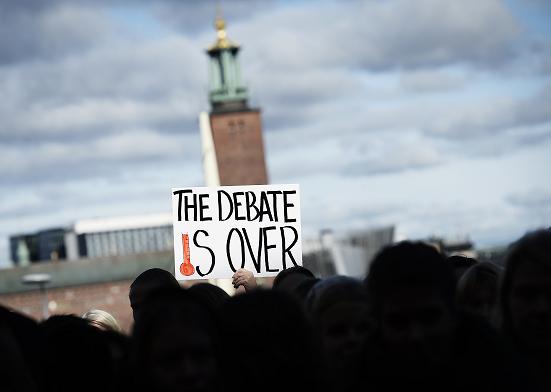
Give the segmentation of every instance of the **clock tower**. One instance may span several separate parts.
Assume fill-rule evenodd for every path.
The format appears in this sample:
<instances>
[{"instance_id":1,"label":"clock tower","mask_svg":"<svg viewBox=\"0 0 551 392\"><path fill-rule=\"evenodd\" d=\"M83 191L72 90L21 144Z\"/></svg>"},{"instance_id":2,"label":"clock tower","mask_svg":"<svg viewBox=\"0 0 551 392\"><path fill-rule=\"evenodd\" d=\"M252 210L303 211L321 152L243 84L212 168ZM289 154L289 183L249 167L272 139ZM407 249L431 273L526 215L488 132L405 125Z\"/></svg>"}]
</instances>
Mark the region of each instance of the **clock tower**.
<instances>
[{"instance_id":1,"label":"clock tower","mask_svg":"<svg viewBox=\"0 0 551 392\"><path fill-rule=\"evenodd\" d=\"M228 185L243 185L266 184L268 180L265 160L260 109L248 107L248 92L242 81L238 58L240 46L227 37L224 20L219 15L214 22L217 32L217 39L206 51L209 57L209 100L211 108L210 112L201 112L199 119L201 132L203 163L205 182L207 186Z\"/></svg>"}]
</instances>

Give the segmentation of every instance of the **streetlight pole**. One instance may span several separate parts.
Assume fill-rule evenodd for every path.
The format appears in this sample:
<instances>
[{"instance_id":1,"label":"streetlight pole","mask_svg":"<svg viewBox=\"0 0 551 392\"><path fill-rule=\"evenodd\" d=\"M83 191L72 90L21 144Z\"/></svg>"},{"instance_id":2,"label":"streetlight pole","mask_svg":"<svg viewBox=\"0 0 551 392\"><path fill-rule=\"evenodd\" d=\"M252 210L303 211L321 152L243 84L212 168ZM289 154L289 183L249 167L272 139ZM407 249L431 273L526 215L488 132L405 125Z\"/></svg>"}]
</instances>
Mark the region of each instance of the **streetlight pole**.
<instances>
[{"instance_id":1,"label":"streetlight pole","mask_svg":"<svg viewBox=\"0 0 551 392\"><path fill-rule=\"evenodd\" d=\"M45 319L49 318L48 300L46 285L51 281L51 276L48 274L35 273L37 274L27 274L22 277L22 283L28 285L34 286L38 286L42 299L42 318Z\"/></svg>"}]
</instances>

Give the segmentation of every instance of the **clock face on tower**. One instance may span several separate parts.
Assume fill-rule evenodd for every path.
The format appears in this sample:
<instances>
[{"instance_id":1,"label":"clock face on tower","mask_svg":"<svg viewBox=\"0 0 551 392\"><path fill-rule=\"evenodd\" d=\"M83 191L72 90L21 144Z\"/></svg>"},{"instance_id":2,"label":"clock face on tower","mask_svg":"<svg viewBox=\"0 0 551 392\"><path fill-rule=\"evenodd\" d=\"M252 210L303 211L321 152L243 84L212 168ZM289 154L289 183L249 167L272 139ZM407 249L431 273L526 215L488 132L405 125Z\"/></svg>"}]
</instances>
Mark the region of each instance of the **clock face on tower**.
<instances>
[{"instance_id":1,"label":"clock face on tower","mask_svg":"<svg viewBox=\"0 0 551 392\"><path fill-rule=\"evenodd\" d=\"M244 112L216 113L210 115L212 133L220 181L220 185L242 185L267 184L267 175L264 152L260 114L259 110L249 110Z\"/></svg>"},{"instance_id":2,"label":"clock face on tower","mask_svg":"<svg viewBox=\"0 0 551 392\"><path fill-rule=\"evenodd\" d=\"M241 118L237 118L239 119L229 119L228 123L227 124L228 130L230 134L237 135L245 133L247 131L246 126L245 119Z\"/></svg>"}]
</instances>

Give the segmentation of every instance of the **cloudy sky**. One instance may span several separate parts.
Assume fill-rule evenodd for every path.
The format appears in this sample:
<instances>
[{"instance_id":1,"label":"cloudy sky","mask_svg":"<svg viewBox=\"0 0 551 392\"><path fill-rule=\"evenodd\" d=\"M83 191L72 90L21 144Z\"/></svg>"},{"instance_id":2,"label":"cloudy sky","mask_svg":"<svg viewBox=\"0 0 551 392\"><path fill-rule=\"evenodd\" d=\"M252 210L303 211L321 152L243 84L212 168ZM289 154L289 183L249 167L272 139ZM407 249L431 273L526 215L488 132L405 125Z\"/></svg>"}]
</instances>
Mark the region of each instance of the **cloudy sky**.
<instances>
[{"instance_id":1,"label":"cloudy sky","mask_svg":"<svg viewBox=\"0 0 551 392\"><path fill-rule=\"evenodd\" d=\"M546 0L426 0L312 1L222 0L230 38L242 44L241 63L253 105L263 108L265 144L271 183L300 183L304 234L312 236L321 228L359 228L395 224L401 237L419 238L430 235L453 237L470 236L479 247L503 244L533 228L551 224L551 7ZM68 224L77 219L170 211L170 187L203 185L197 113L208 108L207 61L204 49L216 39L212 23L216 8L214 1L0 0L0 265L7 263L9 234Z\"/></svg>"}]
</instances>

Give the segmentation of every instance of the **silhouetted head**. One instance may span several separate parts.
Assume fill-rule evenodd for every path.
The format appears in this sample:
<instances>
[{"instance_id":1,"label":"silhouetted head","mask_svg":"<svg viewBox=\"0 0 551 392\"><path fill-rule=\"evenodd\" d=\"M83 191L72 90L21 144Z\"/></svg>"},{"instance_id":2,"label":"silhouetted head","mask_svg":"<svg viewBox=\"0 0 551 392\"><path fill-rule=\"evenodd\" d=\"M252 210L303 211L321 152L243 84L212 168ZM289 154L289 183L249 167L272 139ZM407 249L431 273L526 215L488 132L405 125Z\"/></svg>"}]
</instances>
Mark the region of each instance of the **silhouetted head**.
<instances>
[{"instance_id":1,"label":"silhouetted head","mask_svg":"<svg viewBox=\"0 0 551 392\"><path fill-rule=\"evenodd\" d=\"M359 280L342 276L334 276L318 282L311 290L307 299L307 307L315 327L320 335L327 358L331 367L336 371L338 378L351 377L347 373L354 371L370 329L370 324L368 314L367 297L365 288Z\"/></svg>"},{"instance_id":2,"label":"silhouetted head","mask_svg":"<svg viewBox=\"0 0 551 392\"><path fill-rule=\"evenodd\" d=\"M459 309L468 313L484 319L492 325L497 326L499 313L498 308L498 300L500 273L500 268L494 264L486 262L482 262L474 265L465 272L459 281L457 287L457 302Z\"/></svg>"},{"instance_id":3,"label":"silhouetted head","mask_svg":"<svg viewBox=\"0 0 551 392\"><path fill-rule=\"evenodd\" d=\"M31 391L42 390L44 387L44 357L43 346L44 340L40 330L36 322L25 316L15 311L0 306L0 390L11 391Z\"/></svg>"},{"instance_id":4,"label":"silhouetted head","mask_svg":"<svg viewBox=\"0 0 551 392\"><path fill-rule=\"evenodd\" d=\"M132 374L138 390L167 392L174 391L217 391L219 384L219 328L217 319L211 307L188 290L172 289L158 290L149 296L143 305L142 313L134 325L133 344L131 359Z\"/></svg>"},{"instance_id":5,"label":"silhouetted head","mask_svg":"<svg viewBox=\"0 0 551 392\"><path fill-rule=\"evenodd\" d=\"M437 371L440 365L448 360L451 353L456 324L454 300L455 294L455 283L450 265L440 253L433 247L423 243L406 241L385 248L377 254L372 263L366 281L369 300L373 314L378 336L385 352L392 361L393 371L398 375L425 378Z\"/></svg>"},{"instance_id":6,"label":"silhouetted head","mask_svg":"<svg viewBox=\"0 0 551 392\"><path fill-rule=\"evenodd\" d=\"M300 306L294 297L280 291L258 289L252 292L233 297L222 306L221 311L224 351L228 359L225 363L224 379L239 382L232 389L243 391L256 391L260 388L265 391L297 390L320 391L324 388L321 354L313 331Z\"/></svg>"},{"instance_id":7,"label":"silhouetted head","mask_svg":"<svg viewBox=\"0 0 551 392\"><path fill-rule=\"evenodd\" d=\"M189 291L193 293L207 303L214 309L216 309L228 300L230 297L223 289L219 287L209 283L198 283L200 284L195 284L188 289Z\"/></svg>"},{"instance_id":8,"label":"silhouetted head","mask_svg":"<svg viewBox=\"0 0 551 392\"><path fill-rule=\"evenodd\" d=\"M309 270L301 266L296 266L283 270L277 274L273 282L273 289L284 291L288 293L292 293L303 281L310 278L314 278L313 273Z\"/></svg>"},{"instance_id":9,"label":"silhouetted head","mask_svg":"<svg viewBox=\"0 0 551 392\"><path fill-rule=\"evenodd\" d=\"M517 344L526 351L550 353L551 347L551 230L547 229L528 233L510 247L506 260L506 264L501 293L501 304L504 332Z\"/></svg>"},{"instance_id":10,"label":"silhouetted head","mask_svg":"<svg viewBox=\"0 0 551 392\"><path fill-rule=\"evenodd\" d=\"M105 391L114 390L115 377L109 343L103 331L89 325L87 321L79 317L71 315L57 315L51 317L40 325L43 331L46 345L47 360L43 362L48 380L49 390L56 391L73 391L77 389L85 391L93 391L98 387L90 382L86 382L92 373L98 380L102 380ZM63 369L62 375L59 370Z\"/></svg>"},{"instance_id":11,"label":"silhouetted head","mask_svg":"<svg viewBox=\"0 0 551 392\"><path fill-rule=\"evenodd\" d=\"M477 260L473 258L468 257L461 255L454 255L447 258L448 261L451 265L453 270L454 277L456 282L460 281L459 280L468 269L477 264Z\"/></svg>"},{"instance_id":12,"label":"silhouetted head","mask_svg":"<svg viewBox=\"0 0 551 392\"><path fill-rule=\"evenodd\" d=\"M168 288L180 288L178 282L172 274L165 270L157 268L153 268L145 271L138 276L133 282L130 287L129 296L130 304L132 308L134 321L136 321L140 314L141 307L148 295L157 290Z\"/></svg>"},{"instance_id":13,"label":"silhouetted head","mask_svg":"<svg viewBox=\"0 0 551 392\"><path fill-rule=\"evenodd\" d=\"M318 278L308 278L301 281L291 294L292 294L302 303L300 304L305 304L307 298L311 289L321 280Z\"/></svg>"}]
</instances>

